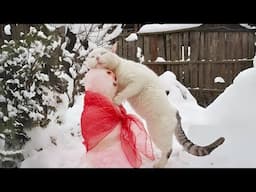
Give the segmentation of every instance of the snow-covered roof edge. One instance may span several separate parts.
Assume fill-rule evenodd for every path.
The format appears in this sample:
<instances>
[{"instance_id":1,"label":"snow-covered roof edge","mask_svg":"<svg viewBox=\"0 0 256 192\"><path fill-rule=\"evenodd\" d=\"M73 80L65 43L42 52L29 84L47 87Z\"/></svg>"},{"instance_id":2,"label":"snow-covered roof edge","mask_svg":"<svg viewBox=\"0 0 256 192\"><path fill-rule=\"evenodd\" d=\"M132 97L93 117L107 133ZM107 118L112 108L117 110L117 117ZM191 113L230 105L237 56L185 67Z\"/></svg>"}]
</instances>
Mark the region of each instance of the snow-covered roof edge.
<instances>
[{"instance_id":1,"label":"snow-covered roof edge","mask_svg":"<svg viewBox=\"0 0 256 192\"><path fill-rule=\"evenodd\" d=\"M169 32L182 30L187 29L195 28L204 25L202 24L146 24L141 27L137 33L140 34L150 33L154 33ZM253 28L255 31L256 27L255 26L251 26L247 24L240 24L240 26L246 29L252 30Z\"/></svg>"},{"instance_id":2,"label":"snow-covered roof edge","mask_svg":"<svg viewBox=\"0 0 256 192\"><path fill-rule=\"evenodd\" d=\"M240 24L240 26L241 26L248 29L256 29L256 26L251 26L247 24Z\"/></svg>"},{"instance_id":3,"label":"snow-covered roof edge","mask_svg":"<svg viewBox=\"0 0 256 192\"><path fill-rule=\"evenodd\" d=\"M154 33L161 32L174 31L184 29L188 29L198 27L202 25L203 24L147 24L142 26L137 33L139 34L148 33Z\"/></svg>"}]
</instances>

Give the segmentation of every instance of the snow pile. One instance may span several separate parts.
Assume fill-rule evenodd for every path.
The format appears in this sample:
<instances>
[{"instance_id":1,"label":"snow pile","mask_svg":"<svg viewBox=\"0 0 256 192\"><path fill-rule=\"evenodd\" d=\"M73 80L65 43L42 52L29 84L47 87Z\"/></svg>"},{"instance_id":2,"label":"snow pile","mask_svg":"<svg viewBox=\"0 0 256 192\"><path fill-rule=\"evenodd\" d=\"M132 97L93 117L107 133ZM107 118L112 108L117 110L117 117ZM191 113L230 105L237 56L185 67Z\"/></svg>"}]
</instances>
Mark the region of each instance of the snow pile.
<instances>
[{"instance_id":1,"label":"snow pile","mask_svg":"<svg viewBox=\"0 0 256 192\"><path fill-rule=\"evenodd\" d=\"M184 151L174 138L173 152L167 166L169 168L187 167L195 168L199 167L203 168L224 167L256 167L256 156L254 152L254 147L256 144L256 132L254 124L256 117L255 111L256 107L255 97L256 93L256 68L251 68L242 72L235 78L234 83L227 88L207 109L203 108L198 105L195 99L183 85L177 81L175 76L172 72L168 71L163 74L159 77L162 85L169 92L168 99L179 109L182 119L182 126L190 140L199 145L207 145L222 136L226 138L225 142L208 156L200 157L193 156ZM83 101L83 95L77 97L75 105L71 109L64 108L59 110L64 121L60 126L52 121L46 129L37 128L33 130L28 134L33 138L26 146L26 160L23 162L22 167L87 167L85 162L86 156L80 132L80 116L82 111ZM129 113L135 113L127 102L125 106Z\"/></svg>"},{"instance_id":2,"label":"snow pile","mask_svg":"<svg viewBox=\"0 0 256 192\"><path fill-rule=\"evenodd\" d=\"M256 68L250 68L240 73L235 79L232 85L229 86L206 110L205 116L207 124L207 126L202 126L195 124L189 129L188 136L197 143L204 145L212 141L221 136L224 136L226 140L222 146L221 146L208 156L202 157L194 157L188 154L181 153L172 166L177 167L221 167L223 168L228 167L236 168L240 167L245 168L252 167L256 167L256 156L254 152L254 147L256 144L256 136L255 123L256 115L255 111L256 105L255 98L256 90L255 86L256 82ZM180 160L188 162L186 164L178 164Z\"/></svg>"},{"instance_id":3,"label":"snow pile","mask_svg":"<svg viewBox=\"0 0 256 192\"><path fill-rule=\"evenodd\" d=\"M76 97L77 104L71 108L63 107L68 105L66 99L66 104L58 108L58 113L52 117L53 121L50 122L47 128L43 128L37 127L28 132L28 134L32 139L26 145L24 149L25 162L24 160L20 168L67 168L78 167L82 166L85 167L87 165L83 165L85 156L85 148L82 142L82 137L80 131L80 116L82 111L83 105L83 95ZM60 125L57 121L63 121Z\"/></svg>"},{"instance_id":4,"label":"snow pile","mask_svg":"<svg viewBox=\"0 0 256 192\"><path fill-rule=\"evenodd\" d=\"M159 77L161 84L165 90L169 92L168 96L169 102L173 104L179 111L181 115L182 119L182 123L184 131L187 132L191 125L196 124L200 125L204 125L206 124L204 115L205 113L205 108L202 107L198 105L196 100L185 86L184 86L178 81L177 80L175 74L170 71L167 71L164 73Z\"/></svg>"},{"instance_id":5,"label":"snow pile","mask_svg":"<svg viewBox=\"0 0 256 192\"><path fill-rule=\"evenodd\" d=\"M214 82L215 83L225 83L225 80L221 77L215 77Z\"/></svg>"},{"instance_id":6,"label":"snow pile","mask_svg":"<svg viewBox=\"0 0 256 192\"><path fill-rule=\"evenodd\" d=\"M146 24L148 25L143 25L138 32L138 33L142 34L140 33L149 33L160 32L173 31L185 29L193 28L201 26L203 24Z\"/></svg>"},{"instance_id":7,"label":"snow pile","mask_svg":"<svg viewBox=\"0 0 256 192\"><path fill-rule=\"evenodd\" d=\"M166 71L166 72L162 74L159 78L162 86L163 86L166 91L169 91L169 96L171 100L177 104L186 103L192 103L195 105L197 105L197 101L196 100L191 94L186 87L182 85L179 81L177 81L175 74L170 71Z\"/></svg>"},{"instance_id":8,"label":"snow pile","mask_svg":"<svg viewBox=\"0 0 256 192\"><path fill-rule=\"evenodd\" d=\"M6 35L11 35L11 28L10 24L6 25L5 24L4 31Z\"/></svg>"},{"instance_id":9,"label":"snow pile","mask_svg":"<svg viewBox=\"0 0 256 192\"><path fill-rule=\"evenodd\" d=\"M226 121L226 118L231 118L232 116L232 121L227 121L228 124L235 124L243 127L251 123L253 123L252 119L256 118L256 114L253 109L256 109L255 95L256 95L256 68L250 68L246 70L241 72L240 72L238 76L234 79L233 84L226 88L225 92L218 97L207 109L208 114L213 114L218 113L214 117L221 118L220 121L222 122ZM215 122L216 118L214 118Z\"/></svg>"},{"instance_id":10,"label":"snow pile","mask_svg":"<svg viewBox=\"0 0 256 192\"><path fill-rule=\"evenodd\" d=\"M165 62L166 60L165 59L161 57L157 57L155 61L156 62Z\"/></svg>"},{"instance_id":11,"label":"snow pile","mask_svg":"<svg viewBox=\"0 0 256 192\"><path fill-rule=\"evenodd\" d=\"M235 78L234 83L226 89L224 93L217 98L207 109L208 122L214 127L218 128L218 132L226 137L226 143L222 150L220 151L220 155L226 156L229 161L225 164L221 162L222 167L256 167L256 156L254 152L254 147L256 144L256 133L255 126L256 112L255 114L256 104L255 100L256 90L255 86L256 84L256 68L251 68L242 72ZM239 154L234 157L234 154Z\"/></svg>"},{"instance_id":12,"label":"snow pile","mask_svg":"<svg viewBox=\"0 0 256 192\"><path fill-rule=\"evenodd\" d=\"M129 42L130 41L134 41L138 40L138 37L136 33L131 33L125 40Z\"/></svg>"}]
</instances>

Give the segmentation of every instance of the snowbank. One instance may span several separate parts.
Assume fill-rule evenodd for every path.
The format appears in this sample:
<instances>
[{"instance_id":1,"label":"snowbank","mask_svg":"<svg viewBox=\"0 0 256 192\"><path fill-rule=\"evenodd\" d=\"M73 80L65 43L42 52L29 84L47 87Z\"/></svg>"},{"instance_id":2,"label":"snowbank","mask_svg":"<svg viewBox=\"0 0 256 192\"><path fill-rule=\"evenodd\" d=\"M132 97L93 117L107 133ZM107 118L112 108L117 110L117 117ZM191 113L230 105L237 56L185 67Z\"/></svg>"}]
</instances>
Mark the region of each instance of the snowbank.
<instances>
[{"instance_id":1,"label":"snowbank","mask_svg":"<svg viewBox=\"0 0 256 192\"><path fill-rule=\"evenodd\" d=\"M234 83L227 88L207 109L203 108L198 105L195 99L185 87L181 83L177 81L175 76L172 72L168 71L163 74L159 77L162 85L169 92L168 99L177 107L181 114L183 128L187 134L188 138L198 145L207 145L222 136L226 138L225 142L208 156L200 157L193 156L184 151L174 138L173 152L167 166L169 168L212 168L216 167L220 168L239 167L256 167L256 155L253 148L256 144L256 134L255 123L256 115L255 111L256 107L256 102L255 98L256 92L256 68L251 68L242 72L235 78ZM85 162L86 156L80 132L80 117L83 105L83 95L76 98L76 102L73 107L68 109L64 107L60 109L63 122L60 126L56 121L50 123L48 127L44 129L39 128L31 130L29 134L33 139L26 145L25 150L26 160L22 163L22 167L55 167L59 168L68 167L87 167ZM134 113L133 109L125 102L125 107L129 113Z\"/></svg>"},{"instance_id":2,"label":"snowbank","mask_svg":"<svg viewBox=\"0 0 256 192\"><path fill-rule=\"evenodd\" d=\"M226 156L229 160L226 164L222 164L221 166L236 167L256 167L256 155L254 152L254 147L256 144L256 131L255 127L256 111L255 113L256 106L256 102L255 98L256 92L256 68L251 68L242 72L235 78L234 83L227 88L224 93L219 96L207 109L207 115L209 124L217 128L218 126L218 132L226 137L226 143L220 153L220 155Z\"/></svg>"},{"instance_id":3,"label":"snowbank","mask_svg":"<svg viewBox=\"0 0 256 192\"><path fill-rule=\"evenodd\" d=\"M232 85L229 86L211 105L207 107L205 114L207 125L201 126L194 123L189 130L188 135L191 139L191 140L203 145L208 143L221 136L224 136L226 140L225 143L208 156L202 157L193 157L185 153L181 153L174 163L174 167L201 167L240 168L245 168L256 167L256 155L254 152L254 147L256 144L256 134L255 123L256 115L255 111L256 107L256 102L255 98L256 90L256 68L250 68L240 73L235 79ZM187 162L187 164L182 164L176 163L181 160Z\"/></svg>"},{"instance_id":4,"label":"snowbank","mask_svg":"<svg viewBox=\"0 0 256 192\"><path fill-rule=\"evenodd\" d=\"M76 97L76 104L71 108L63 107L58 109L59 113L55 116L51 118L54 120L48 124L47 128L43 128L37 127L28 132L28 136L32 139L26 145L24 149L24 153L25 159L21 164L21 168L67 168L82 167L86 167L85 162L85 148L82 142L82 138L80 130L80 116L82 111L83 105L83 95ZM56 120L61 120L63 124L58 124ZM57 115L60 118L56 118Z\"/></svg>"},{"instance_id":5,"label":"snowbank","mask_svg":"<svg viewBox=\"0 0 256 192\"><path fill-rule=\"evenodd\" d=\"M178 81L177 80L175 74L169 71L164 72L159 78L161 83L163 87L166 91L170 91L168 96L169 102L173 103L180 112L182 117L182 121L186 128L189 124L197 122L197 123L204 124L204 121L203 114L206 110L204 108L198 105L196 100L185 86L184 86Z\"/></svg>"}]
</instances>

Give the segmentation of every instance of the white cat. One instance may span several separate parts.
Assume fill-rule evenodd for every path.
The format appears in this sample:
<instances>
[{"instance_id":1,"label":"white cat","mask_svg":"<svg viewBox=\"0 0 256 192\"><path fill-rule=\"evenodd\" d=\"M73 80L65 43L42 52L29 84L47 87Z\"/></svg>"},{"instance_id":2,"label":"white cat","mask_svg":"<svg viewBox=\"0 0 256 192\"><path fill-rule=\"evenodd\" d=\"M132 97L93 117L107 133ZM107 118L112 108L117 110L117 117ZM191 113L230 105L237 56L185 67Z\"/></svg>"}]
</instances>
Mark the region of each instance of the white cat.
<instances>
[{"instance_id":1,"label":"white cat","mask_svg":"<svg viewBox=\"0 0 256 192\"><path fill-rule=\"evenodd\" d=\"M124 101L127 100L133 108L146 122L149 133L151 136L154 143L162 152L160 160L153 167L161 168L165 166L172 151L172 137L175 132L177 139L187 152L199 156L207 155L214 149L224 142L224 138L220 138L210 145L204 147L195 145L189 140L187 138L182 130L179 113L173 105L169 103L165 90L160 85L159 77L150 69L144 65L133 61L124 59L115 54L116 47L114 45L112 52L110 50L103 48L98 48L92 51L87 57L86 62L88 68L106 68L112 71L116 74L118 86L118 91L113 101L119 105Z\"/></svg>"}]
</instances>

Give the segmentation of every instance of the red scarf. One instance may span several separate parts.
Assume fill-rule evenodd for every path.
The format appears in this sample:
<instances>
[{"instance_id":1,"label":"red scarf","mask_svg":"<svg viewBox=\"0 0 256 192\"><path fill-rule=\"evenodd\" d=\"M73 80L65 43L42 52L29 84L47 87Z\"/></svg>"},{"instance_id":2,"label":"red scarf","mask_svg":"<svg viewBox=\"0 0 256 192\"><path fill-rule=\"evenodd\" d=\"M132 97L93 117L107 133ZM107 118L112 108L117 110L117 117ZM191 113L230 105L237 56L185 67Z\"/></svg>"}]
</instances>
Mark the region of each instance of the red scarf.
<instances>
[{"instance_id":1,"label":"red scarf","mask_svg":"<svg viewBox=\"0 0 256 192\"><path fill-rule=\"evenodd\" d=\"M90 91L86 91L84 99L84 107L81 118L81 131L84 139L84 143L88 152L90 150L94 147L116 127L119 122L121 122L121 131L120 135L121 145L127 159L133 168L140 168L142 162L140 152L153 161L155 158L153 152L152 144L150 138L145 129L141 121L133 115L127 114L125 109L122 105L120 106L116 106L106 97L98 93ZM135 123L140 132L140 136L138 139L142 140L146 144L141 148L136 145L136 137L131 129L131 123Z\"/></svg>"}]
</instances>

